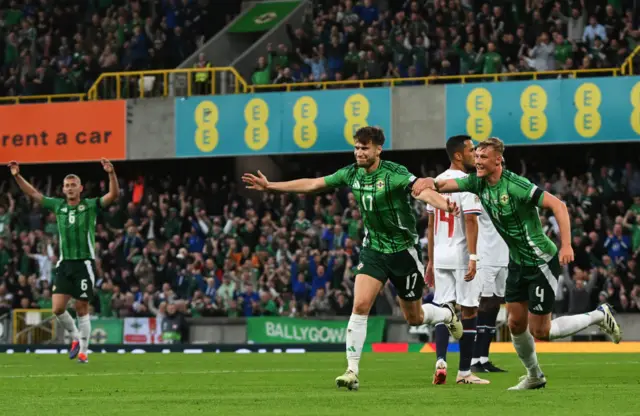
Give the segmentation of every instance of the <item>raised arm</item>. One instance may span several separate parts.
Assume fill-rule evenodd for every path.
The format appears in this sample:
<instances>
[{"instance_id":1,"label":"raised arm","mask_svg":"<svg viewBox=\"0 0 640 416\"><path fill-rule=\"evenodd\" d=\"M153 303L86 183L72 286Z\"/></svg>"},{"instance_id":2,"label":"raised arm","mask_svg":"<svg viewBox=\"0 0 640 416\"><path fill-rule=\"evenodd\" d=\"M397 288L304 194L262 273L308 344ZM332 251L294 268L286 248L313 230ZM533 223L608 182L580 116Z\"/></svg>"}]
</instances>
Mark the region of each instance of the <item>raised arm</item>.
<instances>
[{"instance_id":1,"label":"raised arm","mask_svg":"<svg viewBox=\"0 0 640 416\"><path fill-rule=\"evenodd\" d=\"M102 157L101 162L104 169L109 175L109 189L108 193L101 198L101 206L106 207L113 203L118 198L119 194L119 184L112 164L106 159Z\"/></svg>"},{"instance_id":2,"label":"raised arm","mask_svg":"<svg viewBox=\"0 0 640 416\"><path fill-rule=\"evenodd\" d=\"M20 175L20 171L19 164L15 161L11 161L9 164L9 168L19 187L29 198L33 199L36 203L42 203L43 195L36 189L26 180Z\"/></svg>"}]
</instances>

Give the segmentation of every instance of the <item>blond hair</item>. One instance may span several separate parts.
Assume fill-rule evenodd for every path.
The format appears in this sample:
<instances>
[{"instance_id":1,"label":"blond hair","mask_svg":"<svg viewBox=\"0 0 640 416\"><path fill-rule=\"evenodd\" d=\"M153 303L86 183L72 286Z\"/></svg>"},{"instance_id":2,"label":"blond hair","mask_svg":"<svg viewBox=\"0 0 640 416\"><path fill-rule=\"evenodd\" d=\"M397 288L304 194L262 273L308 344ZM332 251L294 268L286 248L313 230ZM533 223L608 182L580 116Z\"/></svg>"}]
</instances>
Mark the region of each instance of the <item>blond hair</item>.
<instances>
[{"instance_id":1,"label":"blond hair","mask_svg":"<svg viewBox=\"0 0 640 416\"><path fill-rule=\"evenodd\" d=\"M478 149L482 149L490 147L494 149L495 151L501 155L503 155L505 149L504 142L498 138L492 137L491 137L479 143L476 148Z\"/></svg>"},{"instance_id":2,"label":"blond hair","mask_svg":"<svg viewBox=\"0 0 640 416\"><path fill-rule=\"evenodd\" d=\"M69 175L65 176L64 181L69 180L74 180L78 181L79 184L81 184L81 180L78 175L72 174L67 174Z\"/></svg>"}]
</instances>

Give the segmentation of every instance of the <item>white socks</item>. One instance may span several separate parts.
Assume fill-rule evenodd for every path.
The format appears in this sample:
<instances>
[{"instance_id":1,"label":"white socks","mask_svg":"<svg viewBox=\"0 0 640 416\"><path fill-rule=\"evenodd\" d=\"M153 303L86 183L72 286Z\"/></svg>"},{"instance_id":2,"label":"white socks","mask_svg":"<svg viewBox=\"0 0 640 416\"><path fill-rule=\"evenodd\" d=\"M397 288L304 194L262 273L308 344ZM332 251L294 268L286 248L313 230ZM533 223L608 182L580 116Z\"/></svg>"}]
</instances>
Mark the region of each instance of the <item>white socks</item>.
<instances>
[{"instance_id":1,"label":"white socks","mask_svg":"<svg viewBox=\"0 0 640 416\"><path fill-rule=\"evenodd\" d=\"M521 361L527 370L528 372L528 376L537 378L541 376L542 372L538 364L535 348L535 340L527 328L522 334L516 335L512 333L512 341L516 351Z\"/></svg>"},{"instance_id":2,"label":"white socks","mask_svg":"<svg viewBox=\"0 0 640 416\"><path fill-rule=\"evenodd\" d=\"M56 315L57 319L65 330L69 332L74 340L78 340L80 338L80 334L75 324L74 320L71 316L68 311L65 310L64 314Z\"/></svg>"},{"instance_id":3,"label":"white socks","mask_svg":"<svg viewBox=\"0 0 640 416\"><path fill-rule=\"evenodd\" d=\"M89 341L91 333L91 326L90 317L87 313L87 315L78 317L78 324L80 336L80 353L86 354L88 349Z\"/></svg>"},{"instance_id":4,"label":"white socks","mask_svg":"<svg viewBox=\"0 0 640 416\"><path fill-rule=\"evenodd\" d=\"M596 310L588 313L577 315L560 317L551 321L551 328L549 334L549 339L552 340L569 336L574 334L589 326L602 322L605 316L603 312Z\"/></svg>"},{"instance_id":5,"label":"white socks","mask_svg":"<svg viewBox=\"0 0 640 416\"><path fill-rule=\"evenodd\" d=\"M444 323L448 323L452 320L452 316L451 311L447 308L442 307L438 307L432 304L423 304L422 307L424 314L423 323L428 324Z\"/></svg>"},{"instance_id":6,"label":"white socks","mask_svg":"<svg viewBox=\"0 0 640 416\"><path fill-rule=\"evenodd\" d=\"M359 363L363 347L366 337L368 316L364 315L351 314L347 328L346 341L348 368L357 375L359 372Z\"/></svg>"}]
</instances>

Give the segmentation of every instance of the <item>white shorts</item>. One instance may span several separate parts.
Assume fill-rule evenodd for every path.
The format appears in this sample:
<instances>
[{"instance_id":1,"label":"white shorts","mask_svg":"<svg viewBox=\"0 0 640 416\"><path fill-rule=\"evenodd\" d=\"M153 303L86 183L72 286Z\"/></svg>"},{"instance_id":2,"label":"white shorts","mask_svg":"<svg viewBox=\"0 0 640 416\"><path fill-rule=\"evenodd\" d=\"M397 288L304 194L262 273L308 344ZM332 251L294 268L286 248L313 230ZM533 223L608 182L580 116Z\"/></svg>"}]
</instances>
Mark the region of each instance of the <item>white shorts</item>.
<instances>
[{"instance_id":1,"label":"white shorts","mask_svg":"<svg viewBox=\"0 0 640 416\"><path fill-rule=\"evenodd\" d=\"M470 282L465 282L464 277L467 272L467 269L434 269L435 291L433 302L441 305L450 302L455 302L459 305L467 307L478 307L481 288L481 283L477 276Z\"/></svg>"},{"instance_id":2,"label":"white shorts","mask_svg":"<svg viewBox=\"0 0 640 416\"><path fill-rule=\"evenodd\" d=\"M480 281L482 286L481 295L483 297L490 297L494 296L503 297L505 296L505 290L508 273L508 267L492 266L486 266L478 268L476 278Z\"/></svg>"}]
</instances>

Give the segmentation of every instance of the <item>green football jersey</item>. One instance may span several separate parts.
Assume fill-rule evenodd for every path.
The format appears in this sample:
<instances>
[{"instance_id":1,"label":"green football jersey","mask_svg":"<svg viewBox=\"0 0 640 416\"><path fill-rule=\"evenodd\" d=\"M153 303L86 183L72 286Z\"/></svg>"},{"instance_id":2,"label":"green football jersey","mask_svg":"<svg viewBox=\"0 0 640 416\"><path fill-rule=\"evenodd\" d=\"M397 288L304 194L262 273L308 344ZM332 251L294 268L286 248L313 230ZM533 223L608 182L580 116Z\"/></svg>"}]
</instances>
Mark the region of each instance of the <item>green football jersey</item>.
<instances>
[{"instance_id":1,"label":"green football jersey","mask_svg":"<svg viewBox=\"0 0 640 416\"><path fill-rule=\"evenodd\" d=\"M80 260L95 259L95 233L97 214L100 203L100 198L82 199L77 206L70 206L64 199L43 197L42 206L54 212L56 217L59 239L60 252L59 260Z\"/></svg>"},{"instance_id":2,"label":"green football jersey","mask_svg":"<svg viewBox=\"0 0 640 416\"><path fill-rule=\"evenodd\" d=\"M537 207L541 206L543 199L543 191L526 179L505 169L498 183L492 187L484 178L478 178L474 172L465 178L455 179L461 191L471 192L479 196L482 206L488 214L497 230L509 247L510 260L522 266L537 266L549 262L557 252L557 247L544 233L539 217Z\"/></svg>"},{"instance_id":3,"label":"green football jersey","mask_svg":"<svg viewBox=\"0 0 640 416\"><path fill-rule=\"evenodd\" d=\"M419 240L416 229L416 220L411 206L410 185L417 179L403 166L389 161L381 161L379 167L374 171L370 173L354 164L339 170L333 174L325 177L325 184L332 188L346 186L351 188L360 210L365 228L365 236L363 240L363 246L382 253L396 253L415 246Z\"/></svg>"}]
</instances>

